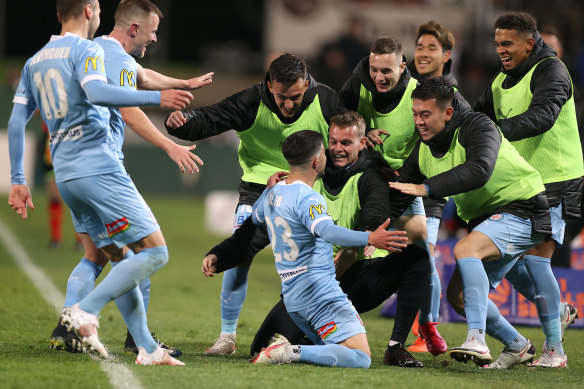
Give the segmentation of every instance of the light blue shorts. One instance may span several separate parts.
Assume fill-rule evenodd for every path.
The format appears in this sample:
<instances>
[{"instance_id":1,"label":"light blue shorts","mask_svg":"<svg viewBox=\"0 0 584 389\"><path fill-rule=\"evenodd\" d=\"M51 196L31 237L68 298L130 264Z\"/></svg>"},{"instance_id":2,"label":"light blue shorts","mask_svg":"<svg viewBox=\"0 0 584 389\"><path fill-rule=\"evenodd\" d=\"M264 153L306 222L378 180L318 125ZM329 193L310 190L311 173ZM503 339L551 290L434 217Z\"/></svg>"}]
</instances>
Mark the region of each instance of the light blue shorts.
<instances>
[{"instance_id":1,"label":"light blue shorts","mask_svg":"<svg viewBox=\"0 0 584 389\"><path fill-rule=\"evenodd\" d=\"M241 226L245 221L246 219L250 217L253 209L254 208L250 205L239 205L237 208L235 215L233 232L241 227Z\"/></svg>"},{"instance_id":2,"label":"light blue shorts","mask_svg":"<svg viewBox=\"0 0 584 389\"><path fill-rule=\"evenodd\" d=\"M401 216L420 215L426 216L424 215L426 215L422 197L416 197L407 209L403 212Z\"/></svg>"},{"instance_id":3,"label":"light blue shorts","mask_svg":"<svg viewBox=\"0 0 584 389\"><path fill-rule=\"evenodd\" d=\"M436 217L432 217L430 216L426 219L428 242L434 245L435 246L436 245L441 219Z\"/></svg>"},{"instance_id":4,"label":"light blue shorts","mask_svg":"<svg viewBox=\"0 0 584 389\"><path fill-rule=\"evenodd\" d=\"M542 241L545 235L532 232L532 223L530 219L525 219L506 213L494 214L473 229L473 231L478 231L488 236L492 242L496 245L501 254L501 258L485 263L484 267L490 282L491 287L494 288L499 284L505 275L513 266L517 260L522 254Z\"/></svg>"},{"instance_id":5,"label":"light blue shorts","mask_svg":"<svg viewBox=\"0 0 584 389\"><path fill-rule=\"evenodd\" d=\"M116 172L112 173L81 178L57 183L59 191L63 199L70 208L75 229L80 233L87 233L98 248L114 243L119 247L135 242L160 229L158 224L151 211L126 172Z\"/></svg>"},{"instance_id":6,"label":"light blue shorts","mask_svg":"<svg viewBox=\"0 0 584 389\"><path fill-rule=\"evenodd\" d=\"M309 338L315 345L332 344L338 344L353 336L366 332L360 317L352 304L345 295L334 300L328 300L303 310L296 312L289 312L290 316L296 324Z\"/></svg>"},{"instance_id":7,"label":"light blue shorts","mask_svg":"<svg viewBox=\"0 0 584 389\"><path fill-rule=\"evenodd\" d=\"M551 220L552 228L552 239L557 242L558 246L556 247L561 247L563 243L566 223L563 217L563 207L561 203L558 206L549 208Z\"/></svg>"}]
</instances>

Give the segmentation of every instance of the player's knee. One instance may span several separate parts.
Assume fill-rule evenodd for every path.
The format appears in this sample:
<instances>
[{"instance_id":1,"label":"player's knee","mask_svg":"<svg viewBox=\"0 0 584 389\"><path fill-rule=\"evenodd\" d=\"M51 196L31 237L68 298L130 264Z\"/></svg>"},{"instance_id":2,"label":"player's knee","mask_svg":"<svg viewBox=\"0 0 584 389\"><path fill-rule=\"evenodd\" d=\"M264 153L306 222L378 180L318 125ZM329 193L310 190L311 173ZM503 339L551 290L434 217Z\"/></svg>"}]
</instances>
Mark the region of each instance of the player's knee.
<instances>
[{"instance_id":1,"label":"player's knee","mask_svg":"<svg viewBox=\"0 0 584 389\"><path fill-rule=\"evenodd\" d=\"M149 261L153 268L153 272L157 271L165 265L166 265L169 259L168 250L166 246L161 246L159 247L151 247L143 250L143 252L147 252L150 257Z\"/></svg>"},{"instance_id":2,"label":"player's knee","mask_svg":"<svg viewBox=\"0 0 584 389\"><path fill-rule=\"evenodd\" d=\"M472 245L467 241L463 238L463 239L456 243L456 244L453 249L453 254L456 260L458 260L467 257L475 257L474 251Z\"/></svg>"},{"instance_id":3,"label":"player's knee","mask_svg":"<svg viewBox=\"0 0 584 389\"><path fill-rule=\"evenodd\" d=\"M353 349L353 351L356 355L355 361L355 365L352 367L358 368L362 368L366 369L370 368L371 362L371 358L369 354L361 350L355 349Z\"/></svg>"},{"instance_id":4,"label":"player's knee","mask_svg":"<svg viewBox=\"0 0 584 389\"><path fill-rule=\"evenodd\" d=\"M428 236L427 235L427 231L425 222L421 219L419 220L413 219L407 223L406 228L407 234L409 241L413 243L419 241L427 241ZM418 216L420 215L415 215Z\"/></svg>"}]
</instances>

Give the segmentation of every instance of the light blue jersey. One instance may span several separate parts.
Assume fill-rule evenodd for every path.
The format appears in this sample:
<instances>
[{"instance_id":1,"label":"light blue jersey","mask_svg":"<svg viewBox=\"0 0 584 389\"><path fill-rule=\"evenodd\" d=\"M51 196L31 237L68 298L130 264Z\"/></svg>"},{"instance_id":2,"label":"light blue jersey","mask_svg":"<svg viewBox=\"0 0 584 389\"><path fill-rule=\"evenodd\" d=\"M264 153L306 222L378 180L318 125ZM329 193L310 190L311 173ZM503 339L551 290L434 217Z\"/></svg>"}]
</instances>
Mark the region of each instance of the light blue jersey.
<instances>
[{"instance_id":1,"label":"light blue jersey","mask_svg":"<svg viewBox=\"0 0 584 389\"><path fill-rule=\"evenodd\" d=\"M50 133L50 148L57 182L82 177L119 171L124 169L117 155L117 149L109 128L109 110L105 107L97 106L90 103L83 88L86 83L95 80L106 81L103 50L98 44L70 33L63 36L52 36L50 42L26 62L13 103L25 104L31 107L38 107Z\"/></svg>"},{"instance_id":2,"label":"light blue jersey","mask_svg":"<svg viewBox=\"0 0 584 389\"><path fill-rule=\"evenodd\" d=\"M93 39L103 48L105 55L105 66L108 84L128 88L136 89L137 69L137 64L134 58L125 51L121 44L117 39L107 36L104 36ZM118 157L123 160L122 148L124 140L124 132L125 124L118 108L110 107L110 126L114 140L118 148Z\"/></svg>"},{"instance_id":3,"label":"light blue jersey","mask_svg":"<svg viewBox=\"0 0 584 389\"><path fill-rule=\"evenodd\" d=\"M327 212L325 199L300 180L287 185L283 181L266 190L254 205L252 217L255 224L266 223L274 254L276 268L281 278L283 299L288 311L300 311L324 300L333 300L338 297L345 296L336 280L334 267L332 245L316 234L317 226L335 225ZM368 234L361 232L353 232L362 238L361 246L366 245Z\"/></svg>"}]
</instances>

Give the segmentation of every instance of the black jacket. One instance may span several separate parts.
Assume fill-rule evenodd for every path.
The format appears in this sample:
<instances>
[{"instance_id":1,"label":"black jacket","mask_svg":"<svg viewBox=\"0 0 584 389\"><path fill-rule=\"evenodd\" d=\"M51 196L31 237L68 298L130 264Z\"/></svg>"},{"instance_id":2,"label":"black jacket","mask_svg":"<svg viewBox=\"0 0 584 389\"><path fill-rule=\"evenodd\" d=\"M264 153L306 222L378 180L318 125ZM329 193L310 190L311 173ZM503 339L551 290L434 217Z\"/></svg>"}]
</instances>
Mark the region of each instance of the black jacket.
<instances>
[{"instance_id":1,"label":"black jacket","mask_svg":"<svg viewBox=\"0 0 584 389\"><path fill-rule=\"evenodd\" d=\"M540 63L534 71L531 80L530 87L533 97L528 110L521 114L510 118L497 120L495 115L492 90L490 86L484 91L475 104L474 110L484 113L497 123L505 137L510 141L514 141L539 135L551 129L558 117L563 106L572 95L571 78L565 65L556 57L556 53L552 48L545 44L539 33L536 33L534 47L529 57L517 67L506 71L502 66L500 71L507 75L502 87L507 89L516 85L531 69L534 65L545 58L552 57Z\"/></svg>"},{"instance_id":2,"label":"black jacket","mask_svg":"<svg viewBox=\"0 0 584 389\"><path fill-rule=\"evenodd\" d=\"M447 201L445 198L437 198L425 197L423 201L425 212L428 217L442 218L443 210ZM455 95L459 102L470 108L470 105L458 90L458 83L452 72L451 74L452 59L449 59L443 68L443 73L441 77L451 86L456 89ZM417 72L414 61L412 61L408 67L412 77L421 83L427 79L430 78L429 75L422 75Z\"/></svg>"},{"instance_id":3,"label":"black jacket","mask_svg":"<svg viewBox=\"0 0 584 389\"><path fill-rule=\"evenodd\" d=\"M283 117L267 85L270 74L266 74L264 81L226 98L220 102L211 106L201 107L194 110L182 111L188 122L180 128L173 129L165 125L169 134L183 140L196 141L220 134L231 129L240 132L249 129L255 121L260 103L263 102L284 123L292 123L299 119L305 108L313 102L316 95L318 94L322 112L325 119L328 123L331 117L340 111L337 93L327 86L316 82L312 76L308 75L309 85L302 102L294 117L290 118Z\"/></svg>"},{"instance_id":4,"label":"black jacket","mask_svg":"<svg viewBox=\"0 0 584 389\"><path fill-rule=\"evenodd\" d=\"M456 129L460 128L458 138L461 146L465 148L466 156L466 162L445 172L430 178L425 177L421 172L419 166L419 151L421 140L417 143L412 152L400 170L398 181L429 185L432 198L440 198L470 191L485 185L491 176L496 163L502 139L501 134L493 122L485 115L471 110L455 99L453 103L454 113L444 130L425 143L436 158L444 156L452 142ZM469 230L491 215L497 213L509 213L526 219L531 218L536 232L551 234L551 222L547 211L549 206L543 191L542 193L528 200L516 201L498 208L469 222Z\"/></svg>"},{"instance_id":5,"label":"black jacket","mask_svg":"<svg viewBox=\"0 0 584 389\"><path fill-rule=\"evenodd\" d=\"M357 111L359 100L361 84L372 93L373 103L374 108L379 112L384 114L392 111L400 102L405 92L411 77L410 72L406 66L396 86L387 92L378 92L373 80L371 78L369 72L369 57L365 57L359 63L354 70L351 76L342 87L339 93L339 98L342 105L347 109ZM405 57L402 59L405 61Z\"/></svg>"},{"instance_id":6,"label":"black jacket","mask_svg":"<svg viewBox=\"0 0 584 389\"><path fill-rule=\"evenodd\" d=\"M382 169L388 166L378 152L368 150L362 150L357 161L347 168L338 168L333 165L328 157L323 181L325 189L332 195L339 194L350 178L356 174L363 172L357 183L359 199L361 204L360 219L360 225L353 228L359 230L374 230L388 218L395 220L408 208L414 198L394 190L390 190L387 184L387 180ZM208 254L215 254L219 259L218 272L226 270L251 259L262 249L269 244L269 237L265 236L263 245L256 242L250 244L257 228L249 217L234 234L210 250Z\"/></svg>"},{"instance_id":7,"label":"black jacket","mask_svg":"<svg viewBox=\"0 0 584 389\"><path fill-rule=\"evenodd\" d=\"M536 31L534 48L529 57L517 67L506 71L502 66L500 71L507 75L502 87L506 89L514 86L530 71L532 67L545 58L549 58L538 64L532 75L530 86L533 97L528 110L521 114L507 119L496 120L491 86L479 97L475 105L475 110L487 114L500 128L504 136L510 141L514 141L540 135L551 129L558 117L563 106L572 97L572 85L570 76L566 67L556 56L556 52L544 42L539 33ZM582 191L582 178L571 180L546 184L546 192L550 206L556 206L560 203L564 203L564 215L572 217L579 217Z\"/></svg>"}]
</instances>

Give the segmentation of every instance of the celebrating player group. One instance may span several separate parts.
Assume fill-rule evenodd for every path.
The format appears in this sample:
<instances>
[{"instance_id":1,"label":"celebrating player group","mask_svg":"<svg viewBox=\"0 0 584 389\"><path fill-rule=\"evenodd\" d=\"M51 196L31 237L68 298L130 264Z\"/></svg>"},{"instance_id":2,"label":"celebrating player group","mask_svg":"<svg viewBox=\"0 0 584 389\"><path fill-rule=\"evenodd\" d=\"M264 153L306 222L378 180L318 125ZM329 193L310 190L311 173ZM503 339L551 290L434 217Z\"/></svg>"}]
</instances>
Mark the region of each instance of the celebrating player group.
<instances>
[{"instance_id":1,"label":"celebrating player group","mask_svg":"<svg viewBox=\"0 0 584 389\"><path fill-rule=\"evenodd\" d=\"M151 211L124 168L122 148L126 124L146 140L165 151L182 172L197 173L204 162L192 152L195 146L181 146L161 134L139 107L152 104L171 110L164 122L170 136L193 142L234 129L240 138L239 159L242 171L233 235L210 249L202 263L201 272L208 277L223 271L221 297L221 328L218 340L204 352L208 355L235 353L237 323L246 295L249 271L255 254L270 244L281 283L281 299L267 314L251 345L252 363L298 363L368 369L372 358L365 329L359 314L374 309L395 293L397 301L396 320L383 357L384 364L402 367L424 367L403 345L415 323L419 330L416 346L434 355L449 354L455 361L473 361L482 369L507 369L522 363L531 368L565 368L568 360L562 347L563 331L578 317L576 308L562 300L549 260L562 241L567 218L580 217L584 168L570 75L555 51L543 41L534 18L523 12L505 12L494 23L494 44L502 65L489 86L472 107L462 96L450 71L455 40L451 32L435 20L419 25L413 62L407 65L399 39L379 36L338 93L312 78L303 59L288 53L273 59L263 81L210 106L184 110L194 97L190 91L212 84L213 72L183 81L138 65L148 45L155 42L162 11L149 0L121 0L115 12L115 25L110 34L93 39L100 22L99 0L57 0L57 14L63 29L25 63L8 126L11 173L10 206L25 219L33 203L24 172L25 126L37 108L49 130L50 151L58 190L71 211L74 227L86 251L68 279L64 310L49 340L52 348L110 358L98 335L98 313L113 299L129 329L123 350L137 355L135 364L180 366L182 351L155 338L146 324L151 275L170 261L165 239ZM449 196L455 201L458 215L468 224L468 233L453 249L457 265L447 287L447 302L468 321L467 339L459 346L449 348L437 329L441 287L433 256L444 203ZM505 278L536 307L545 342L540 349L510 325L487 295ZM485 340L486 333L504 344L502 353L494 359ZM96 280L108 261L113 269L96 287Z\"/></svg>"}]
</instances>

